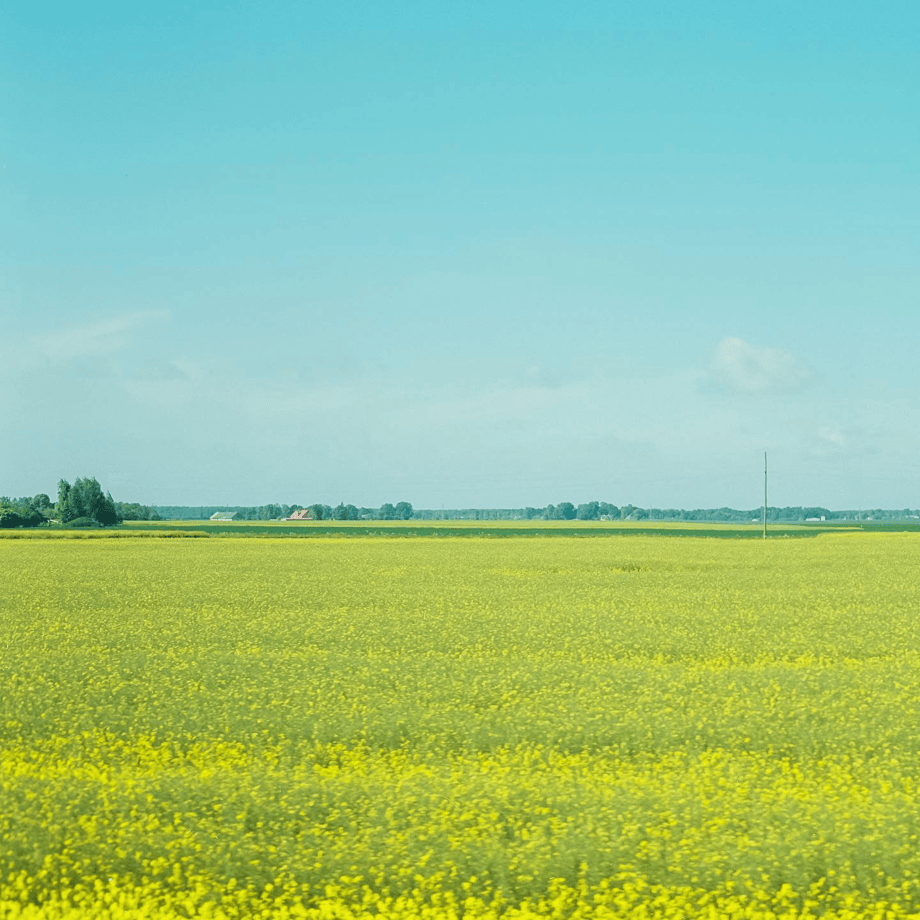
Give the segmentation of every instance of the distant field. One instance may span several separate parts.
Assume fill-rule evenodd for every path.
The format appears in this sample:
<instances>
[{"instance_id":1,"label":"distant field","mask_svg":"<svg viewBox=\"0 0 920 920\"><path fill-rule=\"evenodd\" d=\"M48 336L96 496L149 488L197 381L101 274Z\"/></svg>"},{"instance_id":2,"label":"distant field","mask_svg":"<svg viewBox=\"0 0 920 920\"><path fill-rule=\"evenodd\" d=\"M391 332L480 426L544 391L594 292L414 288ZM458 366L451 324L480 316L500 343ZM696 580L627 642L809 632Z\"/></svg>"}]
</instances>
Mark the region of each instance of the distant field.
<instances>
[{"instance_id":1,"label":"distant field","mask_svg":"<svg viewBox=\"0 0 920 920\"><path fill-rule=\"evenodd\" d=\"M432 536L501 537L569 536L578 537L661 535L754 539L762 539L762 524L735 524L684 522L514 521L410 521L357 522L333 521L301 522L211 522L207 521L127 522L121 527L140 530L173 528L217 534L277 535L294 536ZM813 522L797 524L768 524L768 537L814 536L821 533L847 531L878 532L920 532L920 521L866 522Z\"/></svg>"},{"instance_id":2,"label":"distant field","mask_svg":"<svg viewBox=\"0 0 920 920\"><path fill-rule=\"evenodd\" d=\"M63 535L0 542L0 917L57 920L91 917L627 917L901 917L920 907L920 535L789 529L790 539L709 539L713 536L760 536L737 528L661 525L547 523L197 524L196 530L226 539L136 539L193 527L175 522L120 528L121 538ZM293 525L314 539L283 537Z\"/></svg>"},{"instance_id":3,"label":"distant field","mask_svg":"<svg viewBox=\"0 0 920 920\"><path fill-rule=\"evenodd\" d=\"M171 520L156 522L126 522L114 528L84 529L50 528L0 530L0 539L87 538L113 538L135 536L205 537L210 536L304 538L353 537L456 537L471 538L548 537L577 537L581 538L650 536L705 537L728 539L763 539L763 524L746 524L683 522L505 521L385 521L361 522L331 521L305 522L224 522ZM911 521L873 522L848 522L769 524L767 533L768 539L812 537L825 533L855 532L872 533L920 533L920 522Z\"/></svg>"},{"instance_id":4,"label":"distant field","mask_svg":"<svg viewBox=\"0 0 920 920\"><path fill-rule=\"evenodd\" d=\"M123 527L140 531L167 530L197 531L214 535L329 537L381 536L386 537L484 537L491 538L564 536L575 537L600 537L674 534L682 536L762 537L762 528L752 525L608 522L546 521L394 521L354 522L318 521L316 522L127 522ZM813 525L791 525L777 529L775 535L812 535L820 531L810 529Z\"/></svg>"},{"instance_id":5,"label":"distant field","mask_svg":"<svg viewBox=\"0 0 920 920\"><path fill-rule=\"evenodd\" d=\"M670 522L517 521L384 521L362 522L328 521L306 522L242 522L170 521L166 522L127 522L118 529L142 532L175 531L254 536L320 537L339 536L444 537L558 537L661 536L665 535L751 539L762 539L762 523L749 525ZM768 537L800 537L844 530L861 530L871 532L920 532L920 522L847 522L837 523L777 524L768 526Z\"/></svg>"}]
</instances>

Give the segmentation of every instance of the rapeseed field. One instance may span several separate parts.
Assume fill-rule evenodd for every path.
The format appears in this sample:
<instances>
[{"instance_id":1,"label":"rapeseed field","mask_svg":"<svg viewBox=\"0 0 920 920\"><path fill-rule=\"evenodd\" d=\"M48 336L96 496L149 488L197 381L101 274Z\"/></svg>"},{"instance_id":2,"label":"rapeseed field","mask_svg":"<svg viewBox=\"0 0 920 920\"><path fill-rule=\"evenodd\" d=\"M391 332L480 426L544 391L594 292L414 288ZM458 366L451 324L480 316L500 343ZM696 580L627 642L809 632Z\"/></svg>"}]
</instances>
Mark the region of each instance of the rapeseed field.
<instances>
[{"instance_id":1,"label":"rapeseed field","mask_svg":"<svg viewBox=\"0 0 920 920\"><path fill-rule=\"evenodd\" d=\"M319 917L323 918L920 917L920 537L912 534L843 534L761 541L662 536L456 538L0 539L0 919Z\"/></svg>"}]
</instances>

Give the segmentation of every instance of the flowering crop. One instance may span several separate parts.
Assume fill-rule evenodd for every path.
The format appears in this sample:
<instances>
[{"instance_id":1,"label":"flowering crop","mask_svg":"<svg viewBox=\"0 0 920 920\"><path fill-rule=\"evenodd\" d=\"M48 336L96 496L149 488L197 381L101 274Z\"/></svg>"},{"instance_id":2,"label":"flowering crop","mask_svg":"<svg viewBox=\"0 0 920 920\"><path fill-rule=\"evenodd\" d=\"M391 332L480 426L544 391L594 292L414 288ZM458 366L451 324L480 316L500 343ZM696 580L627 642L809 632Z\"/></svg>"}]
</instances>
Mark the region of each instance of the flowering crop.
<instances>
[{"instance_id":1,"label":"flowering crop","mask_svg":"<svg viewBox=\"0 0 920 920\"><path fill-rule=\"evenodd\" d=\"M918 545L915 535L856 533L764 542L659 536L459 538L14 540L0 544L0 916L49 920L90 917L689 917L920 917L920 647Z\"/></svg>"}]
</instances>

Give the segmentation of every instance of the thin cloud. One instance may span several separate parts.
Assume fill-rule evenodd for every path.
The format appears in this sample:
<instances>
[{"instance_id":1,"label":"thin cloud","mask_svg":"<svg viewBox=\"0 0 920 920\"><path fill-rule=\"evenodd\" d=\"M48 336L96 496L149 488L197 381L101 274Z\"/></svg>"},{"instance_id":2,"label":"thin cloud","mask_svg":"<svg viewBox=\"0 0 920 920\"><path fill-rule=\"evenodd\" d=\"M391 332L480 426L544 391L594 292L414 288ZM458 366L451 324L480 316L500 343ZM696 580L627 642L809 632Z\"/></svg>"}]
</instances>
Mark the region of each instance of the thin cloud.
<instances>
[{"instance_id":1,"label":"thin cloud","mask_svg":"<svg viewBox=\"0 0 920 920\"><path fill-rule=\"evenodd\" d=\"M154 357L142 362L136 375L137 380L159 382L165 381L188 380L188 375L182 367L174 361L170 361Z\"/></svg>"},{"instance_id":2,"label":"thin cloud","mask_svg":"<svg viewBox=\"0 0 920 920\"><path fill-rule=\"evenodd\" d=\"M567 380L567 375L558 369L549 368L540 364L536 364L528 367L522 379L522 383L526 386L554 389L559 389Z\"/></svg>"},{"instance_id":3,"label":"thin cloud","mask_svg":"<svg viewBox=\"0 0 920 920\"><path fill-rule=\"evenodd\" d=\"M848 452L849 440L845 432L836 425L827 424L818 426L814 432L810 442L809 451L812 456L825 457Z\"/></svg>"},{"instance_id":4,"label":"thin cloud","mask_svg":"<svg viewBox=\"0 0 920 920\"><path fill-rule=\"evenodd\" d=\"M808 362L788 350L754 346L738 338L726 337L719 342L714 351L703 382L705 389L726 393L751 395L771 393L787 393L799 391L809 385L814 380L814 371Z\"/></svg>"},{"instance_id":5,"label":"thin cloud","mask_svg":"<svg viewBox=\"0 0 920 920\"><path fill-rule=\"evenodd\" d=\"M120 314L99 322L49 332L36 337L35 343L39 352L50 360L64 361L80 358L107 356L121 351L131 343L134 333L143 326L151 322L167 319L169 315L167 311L140 311Z\"/></svg>"}]
</instances>

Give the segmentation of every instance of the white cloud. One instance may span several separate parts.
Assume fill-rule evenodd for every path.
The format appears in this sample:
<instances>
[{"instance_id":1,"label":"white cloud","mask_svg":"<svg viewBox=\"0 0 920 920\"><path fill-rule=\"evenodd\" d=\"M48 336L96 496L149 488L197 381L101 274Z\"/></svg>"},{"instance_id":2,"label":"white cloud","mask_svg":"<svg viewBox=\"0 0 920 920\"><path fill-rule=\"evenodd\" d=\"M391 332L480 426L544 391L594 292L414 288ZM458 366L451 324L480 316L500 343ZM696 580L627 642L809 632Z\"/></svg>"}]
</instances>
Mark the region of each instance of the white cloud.
<instances>
[{"instance_id":1,"label":"white cloud","mask_svg":"<svg viewBox=\"0 0 920 920\"><path fill-rule=\"evenodd\" d=\"M719 342L714 351L704 381L707 389L739 394L786 393L801 390L813 380L814 372L808 362L788 350L754 346L738 338L726 337Z\"/></svg>"},{"instance_id":2,"label":"white cloud","mask_svg":"<svg viewBox=\"0 0 920 920\"><path fill-rule=\"evenodd\" d=\"M120 314L99 322L57 330L39 335L35 339L36 348L46 358L57 361L65 361L74 359L100 357L121 351L130 344L133 334L143 326L153 321L165 319L169 317L168 311L138 311Z\"/></svg>"},{"instance_id":3,"label":"white cloud","mask_svg":"<svg viewBox=\"0 0 920 920\"><path fill-rule=\"evenodd\" d=\"M848 452L849 440L845 432L837 426L832 424L818 425L813 433L809 447L809 454L818 457L826 457L834 455L839 455L843 452Z\"/></svg>"}]
</instances>

